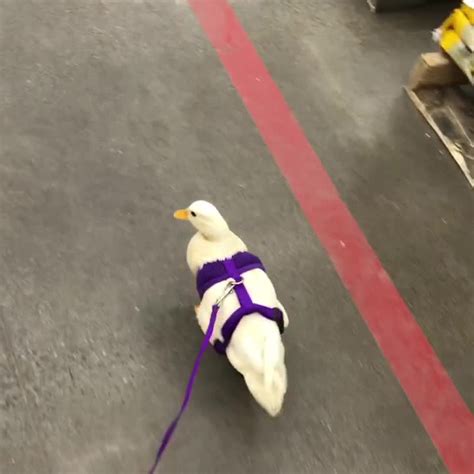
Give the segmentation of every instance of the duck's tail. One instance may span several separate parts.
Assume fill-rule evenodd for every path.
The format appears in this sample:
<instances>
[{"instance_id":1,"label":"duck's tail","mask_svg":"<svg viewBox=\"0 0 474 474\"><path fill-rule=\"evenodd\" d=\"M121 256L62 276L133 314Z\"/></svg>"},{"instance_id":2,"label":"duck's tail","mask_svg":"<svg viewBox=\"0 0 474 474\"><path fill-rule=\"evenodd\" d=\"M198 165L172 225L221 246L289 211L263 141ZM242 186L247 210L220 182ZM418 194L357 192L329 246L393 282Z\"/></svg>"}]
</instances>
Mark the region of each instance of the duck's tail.
<instances>
[{"instance_id":1,"label":"duck's tail","mask_svg":"<svg viewBox=\"0 0 474 474\"><path fill-rule=\"evenodd\" d=\"M281 358L281 344L279 340L274 339L273 334L269 334L265 339L263 349L263 374L264 386L266 390L270 390L273 384L276 370Z\"/></svg>"},{"instance_id":2,"label":"duck's tail","mask_svg":"<svg viewBox=\"0 0 474 474\"><path fill-rule=\"evenodd\" d=\"M248 388L258 403L272 416L277 416L281 411L287 387L287 381L286 368L284 362L284 348L279 335L276 337L269 333L264 341L263 350L263 372L258 373L253 370L244 375Z\"/></svg>"}]
</instances>

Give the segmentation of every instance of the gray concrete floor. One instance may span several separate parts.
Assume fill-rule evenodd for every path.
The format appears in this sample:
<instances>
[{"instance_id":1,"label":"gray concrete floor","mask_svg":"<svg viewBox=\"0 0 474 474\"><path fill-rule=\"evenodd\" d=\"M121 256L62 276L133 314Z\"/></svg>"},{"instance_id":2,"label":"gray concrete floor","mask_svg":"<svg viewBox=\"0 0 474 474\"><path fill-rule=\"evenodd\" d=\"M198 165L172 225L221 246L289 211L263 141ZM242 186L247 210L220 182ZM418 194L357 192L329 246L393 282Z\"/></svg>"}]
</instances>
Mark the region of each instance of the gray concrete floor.
<instances>
[{"instance_id":1,"label":"gray concrete floor","mask_svg":"<svg viewBox=\"0 0 474 474\"><path fill-rule=\"evenodd\" d=\"M234 228L265 261L293 321L286 338L290 387L283 416L272 421L252 402L241 381L222 358L207 354L190 409L163 463L163 472L178 473L386 473L445 473L444 466L297 205L189 8L184 2L48 0L4 0L0 5L0 264L0 471L4 474L73 474L142 473L149 466L162 431L175 411L201 336L193 320L194 286L183 259L189 232L171 220L172 211L199 197L217 202ZM234 0L233 6L339 189L469 406L474 407L474 377L468 362L473 359L474 258L469 224L474 214L472 194L459 171L404 96L401 87L418 53L431 48L429 32L445 15L444 7L381 17L370 16L363 1L267 0L244 2Z\"/></svg>"}]
</instances>

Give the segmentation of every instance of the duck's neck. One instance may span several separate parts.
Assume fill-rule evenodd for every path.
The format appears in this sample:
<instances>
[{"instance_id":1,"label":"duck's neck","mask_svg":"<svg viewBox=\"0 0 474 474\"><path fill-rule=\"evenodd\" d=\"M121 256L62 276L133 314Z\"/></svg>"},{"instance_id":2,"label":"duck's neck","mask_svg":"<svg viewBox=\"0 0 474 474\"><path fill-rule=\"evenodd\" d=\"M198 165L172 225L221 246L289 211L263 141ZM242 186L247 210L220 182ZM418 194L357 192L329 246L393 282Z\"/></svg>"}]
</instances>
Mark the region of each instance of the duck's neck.
<instances>
[{"instance_id":1,"label":"duck's neck","mask_svg":"<svg viewBox=\"0 0 474 474\"><path fill-rule=\"evenodd\" d=\"M225 240L231 235L231 233L230 229L226 226L225 228L218 229L213 227L212 229L204 229L200 230L200 232L206 240L214 242L217 242Z\"/></svg>"}]
</instances>

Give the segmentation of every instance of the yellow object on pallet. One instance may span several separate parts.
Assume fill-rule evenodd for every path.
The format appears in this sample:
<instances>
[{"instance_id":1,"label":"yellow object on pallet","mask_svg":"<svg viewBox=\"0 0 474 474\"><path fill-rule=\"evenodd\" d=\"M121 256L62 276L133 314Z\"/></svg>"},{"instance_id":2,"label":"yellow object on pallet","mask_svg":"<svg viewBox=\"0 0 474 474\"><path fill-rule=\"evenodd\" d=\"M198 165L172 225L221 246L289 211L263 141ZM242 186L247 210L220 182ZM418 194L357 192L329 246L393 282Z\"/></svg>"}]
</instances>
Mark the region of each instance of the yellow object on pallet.
<instances>
[{"instance_id":1,"label":"yellow object on pallet","mask_svg":"<svg viewBox=\"0 0 474 474\"><path fill-rule=\"evenodd\" d=\"M440 45L443 50L450 56L466 75L470 82L474 84L474 0L464 0L461 6L453 11L452 13L434 33L434 38Z\"/></svg>"}]
</instances>

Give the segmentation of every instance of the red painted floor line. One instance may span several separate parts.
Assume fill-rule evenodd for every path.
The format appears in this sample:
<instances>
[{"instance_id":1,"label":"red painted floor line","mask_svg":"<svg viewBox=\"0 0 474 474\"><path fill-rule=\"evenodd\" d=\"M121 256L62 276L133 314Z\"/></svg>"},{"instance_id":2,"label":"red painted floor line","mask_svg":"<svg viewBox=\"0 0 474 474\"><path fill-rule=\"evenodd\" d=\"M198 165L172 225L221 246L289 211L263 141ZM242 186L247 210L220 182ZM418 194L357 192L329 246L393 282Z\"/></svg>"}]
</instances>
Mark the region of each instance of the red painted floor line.
<instances>
[{"instance_id":1,"label":"red painted floor line","mask_svg":"<svg viewBox=\"0 0 474 474\"><path fill-rule=\"evenodd\" d=\"M189 0L190 4L272 154L317 236L329 255L339 275L409 399L447 467L454 474L474 474L474 418L388 275L350 212L340 197L333 183L246 33L227 0Z\"/></svg>"}]
</instances>

